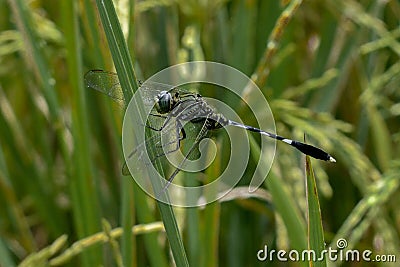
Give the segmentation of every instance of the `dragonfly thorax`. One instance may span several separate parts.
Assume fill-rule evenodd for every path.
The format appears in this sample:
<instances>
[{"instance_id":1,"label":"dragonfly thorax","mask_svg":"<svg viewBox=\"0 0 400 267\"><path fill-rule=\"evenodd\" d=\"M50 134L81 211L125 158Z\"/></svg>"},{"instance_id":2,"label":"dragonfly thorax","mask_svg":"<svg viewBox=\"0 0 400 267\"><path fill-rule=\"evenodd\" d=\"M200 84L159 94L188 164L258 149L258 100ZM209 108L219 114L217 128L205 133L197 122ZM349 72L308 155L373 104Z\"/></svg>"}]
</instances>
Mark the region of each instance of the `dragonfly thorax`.
<instances>
[{"instance_id":1,"label":"dragonfly thorax","mask_svg":"<svg viewBox=\"0 0 400 267\"><path fill-rule=\"evenodd\" d=\"M163 114L170 112L178 102L179 100L179 95L175 94L174 97L172 96L170 92L166 91L161 91L155 98L155 107L158 113Z\"/></svg>"}]
</instances>

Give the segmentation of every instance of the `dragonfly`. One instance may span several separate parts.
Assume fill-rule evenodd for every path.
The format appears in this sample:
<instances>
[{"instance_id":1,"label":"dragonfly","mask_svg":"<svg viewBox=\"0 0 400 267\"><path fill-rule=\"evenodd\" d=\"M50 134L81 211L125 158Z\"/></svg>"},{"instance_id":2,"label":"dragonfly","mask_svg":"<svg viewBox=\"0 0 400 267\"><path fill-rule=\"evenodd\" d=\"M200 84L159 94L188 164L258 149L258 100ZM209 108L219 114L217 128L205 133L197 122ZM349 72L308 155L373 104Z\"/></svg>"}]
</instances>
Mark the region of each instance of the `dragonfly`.
<instances>
[{"instance_id":1,"label":"dragonfly","mask_svg":"<svg viewBox=\"0 0 400 267\"><path fill-rule=\"evenodd\" d=\"M151 82L146 82L146 88L144 88L143 102L152 105L152 112L149 116L163 119L160 127L154 127L149 124L143 125L154 131L171 136L171 141L166 143L171 147L156 155L151 158L152 163L157 158L162 157L169 153L173 153L179 149L183 140L187 138L187 134L183 127L187 123L198 125L198 132L194 139L193 144L187 152L183 159L168 178L164 187L164 191L170 185L177 174L181 171L184 164L194 152L200 141L207 136L209 132L228 126L238 127L282 142L295 148L304 154L320 160L331 162L337 162L330 154L319 148L299 141L294 140L228 119L222 114L215 111L214 107L209 104L200 94L187 91L181 88L159 83ZM116 73L100 70L91 70L85 74L85 83L86 87L94 89L114 99L116 102L123 103L124 100L121 86ZM128 155L128 159L134 155L143 152L144 148L148 142L156 142L160 146L160 142L150 138L145 141L145 144L141 144ZM127 171L122 171L126 174Z\"/></svg>"}]
</instances>

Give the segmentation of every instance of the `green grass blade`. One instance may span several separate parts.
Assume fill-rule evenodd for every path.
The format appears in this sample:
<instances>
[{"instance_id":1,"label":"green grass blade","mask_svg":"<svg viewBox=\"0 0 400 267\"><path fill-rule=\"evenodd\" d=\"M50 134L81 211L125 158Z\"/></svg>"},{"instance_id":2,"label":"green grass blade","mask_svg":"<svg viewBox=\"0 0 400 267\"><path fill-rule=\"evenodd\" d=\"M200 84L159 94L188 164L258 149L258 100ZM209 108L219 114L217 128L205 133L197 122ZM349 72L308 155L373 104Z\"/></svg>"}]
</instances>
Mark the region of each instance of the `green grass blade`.
<instances>
[{"instance_id":1,"label":"green grass blade","mask_svg":"<svg viewBox=\"0 0 400 267\"><path fill-rule=\"evenodd\" d=\"M209 267L218 266L218 255L219 251L218 242L218 238L220 231L219 226L220 228L220 214L221 206L219 202L214 202L207 205L204 214L204 222L203 231L205 234L203 237L204 250L203 255L204 260L202 266Z\"/></svg>"},{"instance_id":2,"label":"green grass blade","mask_svg":"<svg viewBox=\"0 0 400 267\"><path fill-rule=\"evenodd\" d=\"M33 27L32 16L31 11L28 7L26 2L19 0L13 1L9 0L9 4L18 29L23 37L25 50L30 53L23 53L24 59L24 64L30 65L25 71L34 73L38 83L42 90L43 96L48 107L49 119L53 125L59 125L62 120L60 110L53 79L50 74L50 67L46 61L44 51L39 46L37 33ZM28 157L33 154L28 150L30 152L20 151L22 158L27 158L25 168L25 174L31 177L24 182L27 189L31 194L36 207L43 217L47 218L45 221L50 228L51 234L56 236L62 233L63 229L66 225L65 220L59 209L55 205L54 201L49 201L48 197L54 197L51 193L43 191L46 185L39 173L39 169L30 162L34 159ZM60 147L65 158L69 158L67 151L65 139L65 130L61 127L54 127L57 135ZM24 136L23 144L26 144L29 138L19 131L18 133L13 133L13 137L18 136ZM23 127L20 128L20 123L17 119L14 124L18 126L10 129L23 129ZM17 140L12 143L18 146L19 144ZM50 215L49 210L55 212Z\"/></svg>"},{"instance_id":3,"label":"green grass blade","mask_svg":"<svg viewBox=\"0 0 400 267\"><path fill-rule=\"evenodd\" d=\"M312 168L310 157L306 155L306 192L308 207L308 249L313 252L315 252L316 257L316 261L310 259L310 266L326 266L326 257L322 260L318 260L322 252L325 248L325 244L323 231L320 207L319 203L318 192L313 169Z\"/></svg>"},{"instance_id":4,"label":"green grass blade","mask_svg":"<svg viewBox=\"0 0 400 267\"><path fill-rule=\"evenodd\" d=\"M277 212L281 216L284 223L288 232L288 236L290 241L290 246L299 252L307 248L307 243L306 239L305 226L301 219L298 209L295 204L296 202L287 192L285 189L285 186L278 176L277 176L271 171L268 176L264 183L269 190L272 196L273 202ZM260 148L252 136L249 136L251 148L251 156L256 160L258 160L260 156ZM268 173L267 171L262 173Z\"/></svg>"},{"instance_id":5,"label":"green grass blade","mask_svg":"<svg viewBox=\"0 0 400 267\"><path fill-rule=\"evenodd\" d=\"M31 252L35 250L36 248L33 235L29 228L29 224L26 217L24 215L23 209L17 199L16 193L14 189L10 178L10 174L5 161L3 149L0 144L0 192L4 199L7 204L7 208L3 209L4 214L1 213L2 217L8 215L12 224L21 237L20 241L22 245L27 251ZM4 254L5 259L8 257Z\"/></svg>"},{"instance_id":6,"label":"green grass blade","mask_svg":"<svg viewBox=\"0 0 400 267\"><path fill-rule=\"evenodd\" d=\"M72 175L70 182L70 186L73 196L72 200L75 216L74 215L75 224L78 230L79 238L83 238L101 229L99 209L98 188L87 185L93 184L98 185L94 176L89 153L89 131L85 93L85 89L83 83L83 71L81 59L80 36L78 21L78 15L77 2L67 2L62 3L64 28L66 42L68 71L73 93L72 121L74 128L73 135L75 147L72 158L74 175ZM83 254L83 261L86 266L96 266L101 264L102 260L102 251L100 247L96 247L89 250Z\"/></svg>"},{"instance_id":7,"label":"green grass blade","mask_svg":"<svg viewBox=\"0 0 400 267\"><path fill-rule=\"evenodd\" d=\"M274 205L277 211L282 218L288 232L288 236L289 238L291 247L299 252L307 248L307 242L305 228L304 224L299 216L299 212L295 204L295 200L291 198L287 191L285 190L285 186L282 182L277 176L272 173L271 172L265 182L272 196Z\"/></svg>"},{"instance_id":8,"label":"green grass blade","mask_svg":"<svg viewBox=\"0 0 400 267\"><path fill-rule=\"evenodd\" d=\"M129 100L132 98L133 94L138 88L136 77L133 70L132 60L130 57L120 25L112 1L102 1L98 0L96 1L100 16L114 62L121 85L126 103L127 106Z\"/></svg>"},{"instance_id":9,"label":"green grass blade","mask_svg":"<svg viewBox=\"0 0 400 267\"><path fill-rule=\"evenodd\" d=\"M121 242L122 257L125 266L131 266L137 261L136 246L136 238L131 236L130 229L135 222L135 211L134 190L132 186L132 180L127 177L121 177L120 191L119 192L115 182L115 171L109 171L106 176L109 186L114 188L113 192L115 192L114 197L117 198L118 196L122 204L120 209L121 213L121 224L124 230ZM89 45L88 49L93 52L91 57L95 63L96 68L102 68L107 69L102 50L106 45L100 46L101 40L101 35L98 29L98 25L100 22L97 18L95 12L95 8L89 0L84 0L85 8L84 19L88 33ZM107 112L102 112L98 109L98 105L94 104L90 108L95 121L103 121L107 125L112 124L114 131L114 140L119 143L121 139L120 130L120 125L115 121L113 116L111 115L112 111L110 106L107 106ZM121 172L119 160L117 164L112 163L116 161L113 153L108 152L113 148L102 145L102 150L101 154L105 156L104 162L110 163L105 166L118 166L117 174ZM103 143L108 137L107 135L101 136L95 134L95 136L99 138L99 143ZM101 131L95 130L96 133ZM107 98L105 101L109 101ZM97 118L95 116L99 114Z\"/></svg>"},{"instance_id":10,"label":"green grass blade","mask_svg":"<svg viewBox=\"0 0 400 267\"><path fill-rule=\"evenodd\" d=\"M122 193L121 199L122 203L121 211L122 215L121 224L123 228L123 234L121 242L122 255L123 261L125 266L132 266L134 261L137 257L135 247L136 249L136 244L135 239L131 236L130 231L131 226L135 223L135 211L134 190L132 187L132 182L130 177L122 177L121 189Z\"/></svg>"},{"instance_id":11,"label":"green grass blade","mask_svg":"<svg viewBox=\"0 0 400 267\"><path fill-rule=\"evenodd\" d=\"M5 243L1 237L0 239L0 265L3 266L13 267L16 266L15 262L13 261L12 256L8 249L6 244Z\"/></svg>"},{"instance_id":12,"label":"green grass blade","mask_svg":"<svg viewBox=\"0 0 400 267\"><path fill-rule=\"evenodd\" d=\"M88 47L87 47L90 51L94 51L94 56L92 58L98 68L104 68L105 63L104 62L104 58L101 53L101 46L98 44L101 44L101 39L100 34L98 30L98 25L99 21L96 17L95 9L90 0L84 0L84 7L85 11L83 19L86 29L85 33L87 32Z\"/></svg>"},{"instance_id":13,"label":"green grass blade","mask_svg":"<svg viewBox=\"0 0 400 267\"><path fill-rule=\"evenodd\" d=\"M43 86L43 93L49 105L50 113L53 116L57 118L60 111L58 102L56 94L54 88L54 80L50 73L50 68L46 62L43 52L40 48L39 45L37 34L32 27L33 25L32 14L31 14L26 2L21 0L9 0L10 5L15 15L17 23L25 41L24 43L26 46L26 50L29 51L29 56L32 56L31 60L36 63L32 67L36 77L41 83Z\"/></svg>"},{"instance_id":14,"label":"green grass blade","mask_svg":"<svg viewBox=\"0 0 400 267\"><path fill-rule=\"evenodd\" d=\"M131 99L132 94L132 90L137 89L136 78L134 74L130 56L124 39L114 7L111 1L97 1L97 4L102 22L110 48L114 61L121 85L123 89L125 99ZM157 203L165 226L166 231L174 257L177 266L188 266L188 263L184 249L183 244L171 206L163 203ZM153 250L158 249L155 237L151 243L156 246L148 250L153 252L149 254L149 257L154 259L153 264L156 266L165 266L165 260L161 257L162 253ZM135 196L145 203L144 198L144 194L135 185ZM141 211L142 213L146 207L141 206Z\"/></svg>"}]
</instances>

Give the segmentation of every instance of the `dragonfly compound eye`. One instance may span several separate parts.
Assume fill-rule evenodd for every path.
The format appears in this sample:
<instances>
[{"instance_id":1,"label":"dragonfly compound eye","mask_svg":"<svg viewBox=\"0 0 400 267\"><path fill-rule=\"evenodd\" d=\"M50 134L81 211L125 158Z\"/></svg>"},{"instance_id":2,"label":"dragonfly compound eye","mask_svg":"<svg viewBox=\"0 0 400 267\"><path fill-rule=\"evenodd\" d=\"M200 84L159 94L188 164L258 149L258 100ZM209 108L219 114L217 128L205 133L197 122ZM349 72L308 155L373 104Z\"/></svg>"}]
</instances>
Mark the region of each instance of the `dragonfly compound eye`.
<instances>
[{"instance_id":1,"label":"dragonfly compound eye","mask_svg":"<svg viewBox=\"0 0 400 267\"><path fill-rule=\"evenodd\" d=\"M155 100L155 107L158 113L163 114L169 112L171 109L171 95L170 93L166 91L162 91L156 96Z\"/></svg>"}]
</instances>

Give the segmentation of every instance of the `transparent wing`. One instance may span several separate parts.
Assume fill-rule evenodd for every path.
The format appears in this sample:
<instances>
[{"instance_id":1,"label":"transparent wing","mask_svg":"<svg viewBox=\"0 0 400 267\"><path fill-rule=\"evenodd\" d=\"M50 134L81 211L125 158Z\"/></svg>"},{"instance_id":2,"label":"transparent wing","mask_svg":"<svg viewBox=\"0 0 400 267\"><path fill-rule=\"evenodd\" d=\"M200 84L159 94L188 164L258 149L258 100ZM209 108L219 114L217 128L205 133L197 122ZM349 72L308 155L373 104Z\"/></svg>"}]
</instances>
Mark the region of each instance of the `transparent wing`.
<instances>
[{"instance_id":1,"label":"transparent wing","mask_svg":"<svg viewBox=\"0 0 400 267\"><path fill-rule=\"evenodd\" d=\"M131 169L135 172L142 170L148 166L146 165L152 164L156 158L162 157L166 154L174 152L178 150L180 145L180 141L182 138L180 129L176 118L171 118L161 131L153 130L151 137L147 138L146 141L133 148L131 152L126 156L127 163L124 164L122 171L124 175L129 175L129 171L126 164L130 164ZM152 156L148 155L151 162L146 162L147 157L145 156L148 152L149 145L156 149L155 150Z\"/></svg>"},{"instance_id":2,"label":"transparent wing","mask_svg":"<svg viewBox=\"0 0 400 267\"><path fill-rule=\"evenodd\" d=\"M108 96L118 103L123 104L124 102L124 98L121 86L118 77L116 73L100 70L89 70L85 75L84 79L86 87L94 89ZM178 92L183 96L191 93L183 89L175 87L171 85L149 81L142 84L141 85L140 95L145 105L154 105L155 97L162 91Z\"/></svg>"},{"instance_id":3,"label":"transparent wing","mask_svg":"<svg viewBox=\"0 0 400 267\"><path fill-rule=\"evenodd\" d=\"M91 70L86 73L84 79L86 87L94 89L110 97L118 103L123 104L124 100L122 89L119 82L117 74L115 73L99 70Z\"/></svg>"}]
</instances>

